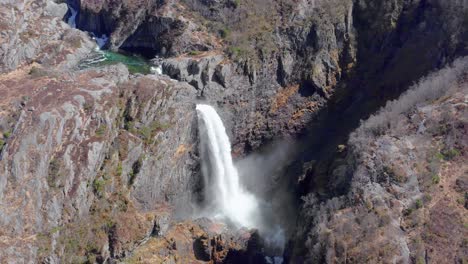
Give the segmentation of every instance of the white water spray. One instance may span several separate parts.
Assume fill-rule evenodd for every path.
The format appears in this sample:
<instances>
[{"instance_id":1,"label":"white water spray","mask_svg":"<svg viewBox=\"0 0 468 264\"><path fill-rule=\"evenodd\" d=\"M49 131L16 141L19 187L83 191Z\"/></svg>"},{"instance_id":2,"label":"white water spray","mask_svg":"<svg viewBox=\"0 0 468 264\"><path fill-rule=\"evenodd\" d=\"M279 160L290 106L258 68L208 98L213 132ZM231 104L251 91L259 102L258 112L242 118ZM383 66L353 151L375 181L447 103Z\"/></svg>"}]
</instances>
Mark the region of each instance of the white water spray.
<instances>
[{"instance_id":1,"label":"white water spray","mask_svg":"<svg viewBox=\"0 0 468 264\"><path fill-rule=\"evenodd\" d=\"M208 105L198 104L196 108L199 120L199 126L201 139L202 165L205 178L205 186L207 198L214 201L214 214L227 218L238 225L250 228L257 227L258 215L258 203L254 196L243 189L240 183L238 172L233 163L231 155L231 145L222 121L214 108Z\"/></svg>"},{"instance_id":2,"label":"white water spray","mask_svg":"<svg viewBox=\"0 0 468 264\"><path fill-rule=\"evenodd\" d=\"M97 45L96 51L97 50L101 50L105 45L108 42L109 38L106 34L104 34L99 37L97 37L93 32L93 37L92 37L95 41Z\"/></svg>"}]
</instances>

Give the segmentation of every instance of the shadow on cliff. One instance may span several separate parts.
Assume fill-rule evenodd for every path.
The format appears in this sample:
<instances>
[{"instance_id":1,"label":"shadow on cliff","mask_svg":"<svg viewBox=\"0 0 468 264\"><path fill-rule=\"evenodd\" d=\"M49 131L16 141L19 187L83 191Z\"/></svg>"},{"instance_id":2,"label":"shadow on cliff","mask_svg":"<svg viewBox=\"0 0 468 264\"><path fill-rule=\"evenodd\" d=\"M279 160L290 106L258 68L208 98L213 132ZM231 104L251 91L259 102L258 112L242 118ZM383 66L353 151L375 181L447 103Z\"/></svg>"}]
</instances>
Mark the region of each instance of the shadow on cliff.
<instances>
[{"instance_id":1,"label":"shadow on cliff","mask_svg":"<svg viewBox=\"0 0 468 264\"><path fill-rule=\"evenodd\" d=\"M413 6L405 6L399 19L393 29L387 32L373 32L369 30L376 22L378 13L356 7L353 12L355 26L359 36L357 44L357 63L352 72L341 80L326 107L319 111L303 132L297 138L298 148L294 153L293 163L287 165L283 187L294 191L296 199L296 211L301 203L301 197L309 193L315 193L321 201L347 194L353 176L353 168L346 164L344 159L348 150L346 144L350 133L359 126L361 120L366 119L389 101L397 98L416 81L431 72L441 68L458 57L467 55L466 45L467 35L466 29L460 34L458 43L447 35L445 25L435 17L443 18L439 9L435 9L424 0ZM288 255L305 256L305 237L295 237L285 253L287 264ZM293 248L295 252L288 252Z\"/></svg>"}]
</instances>

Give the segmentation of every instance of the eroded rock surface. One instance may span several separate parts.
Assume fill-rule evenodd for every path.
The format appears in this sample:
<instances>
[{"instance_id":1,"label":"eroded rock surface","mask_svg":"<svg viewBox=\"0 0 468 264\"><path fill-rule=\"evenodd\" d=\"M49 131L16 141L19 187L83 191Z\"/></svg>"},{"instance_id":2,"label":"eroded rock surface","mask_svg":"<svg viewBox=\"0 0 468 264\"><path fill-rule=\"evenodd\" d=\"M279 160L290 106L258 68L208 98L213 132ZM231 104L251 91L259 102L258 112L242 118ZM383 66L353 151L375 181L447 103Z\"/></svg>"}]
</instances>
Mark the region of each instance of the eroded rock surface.
<instances>
[{"instance_id":1,"label":"eroded rock surface","mask_svg":"<svg viewBox=\"0 0 468 264\"><path fill-rule=\"evenodd\" d=\"M298 235L307 237L306 244L294 244L289 261L293 263L307 260L312 262L383 263L397 262L406 263L425 263L450 261L459 262L467 258L467 246L464 238L467 234L466 224L467 220L465 202L466 188L462 190L457 186L467 178L465 163L468 139L466 135L467 115L467 71L468 61L466 57L455 63L453 67L436 73L418 83L409 91L364 122L351 135L347 145L335 150L338 152L327 173L333 183L347 177L350 185L345 195L324 199L312 192L305 196L300 222L309 224L298 229ZM316 163L306 169L307 177L322 173L317 167L322 164Z\"/></svg>"}]
</instances>

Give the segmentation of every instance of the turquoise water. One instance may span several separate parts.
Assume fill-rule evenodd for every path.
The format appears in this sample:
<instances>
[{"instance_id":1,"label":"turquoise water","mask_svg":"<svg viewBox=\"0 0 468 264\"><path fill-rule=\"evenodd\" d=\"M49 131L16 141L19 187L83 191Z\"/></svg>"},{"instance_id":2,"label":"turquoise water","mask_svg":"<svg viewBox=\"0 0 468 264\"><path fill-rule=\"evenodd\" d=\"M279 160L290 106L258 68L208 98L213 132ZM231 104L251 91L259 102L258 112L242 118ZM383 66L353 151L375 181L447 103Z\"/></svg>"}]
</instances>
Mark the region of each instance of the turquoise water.
<instances>
[{"instance_id":1,"label":"turquoise water","mask_svg":"<svg viewBox=\"0 0 468 264\"><path fill-rule=\"evenodd\" d=\"M118 63L122 63L127 66L129 72L133 74L138 73L145 74L149 74L151 66L147 60L142 57L134 55L127 54L114 52L106 50L97 50L86 59L81 61L78 67L82 69L86 68L117 64Z\"/></svg>"}]
</instances>

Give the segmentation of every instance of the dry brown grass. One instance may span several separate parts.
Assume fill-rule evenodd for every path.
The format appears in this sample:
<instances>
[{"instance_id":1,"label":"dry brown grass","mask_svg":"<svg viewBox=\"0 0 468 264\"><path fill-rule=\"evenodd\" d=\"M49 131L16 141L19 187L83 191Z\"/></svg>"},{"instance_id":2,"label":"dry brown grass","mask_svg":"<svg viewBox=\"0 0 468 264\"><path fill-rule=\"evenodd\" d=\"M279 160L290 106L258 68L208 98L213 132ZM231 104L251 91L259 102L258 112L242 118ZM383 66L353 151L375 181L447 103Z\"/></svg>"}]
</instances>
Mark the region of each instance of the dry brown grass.
<instances>
[{"instance_id":1,"label":"dry brown grass","mask_svg":"<svg viewBox=\"0 0 468 264\"><path fill-rule=\"evenodd\" d=\"M184 144L181 144L176 150L174 156L175 159L177 159L181 157L186 153L192 148L192 146L188 146Z\"/></svg>"},{"instance_id":2,"label":"dry brown grass","mask_svg":"<svg viewBox=\"0 0 468 264\"><path fill-rule=\"evenodd\" d=\"M270 109L270 113L275 113L281 108L287 104L289 98L299 91L299 85L295 85L289 86L282 89L276 94L272 101Z\"/></svg>"},{"instance_id":3,"label":"dry brown grass","mask_svg":"<svg viewBox=\"0 0 468 264\"><path fill-rule=\"evenodd\" d=\"M292 116L292 120L298 120L302 118L304 114L309 113L315 112L318 108L318 103L315 101L311 101L307 102L301 107L294 112Z\"/></svg>"}]
</instances>

